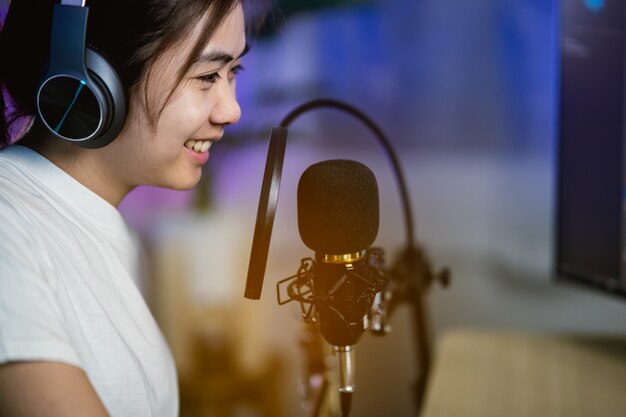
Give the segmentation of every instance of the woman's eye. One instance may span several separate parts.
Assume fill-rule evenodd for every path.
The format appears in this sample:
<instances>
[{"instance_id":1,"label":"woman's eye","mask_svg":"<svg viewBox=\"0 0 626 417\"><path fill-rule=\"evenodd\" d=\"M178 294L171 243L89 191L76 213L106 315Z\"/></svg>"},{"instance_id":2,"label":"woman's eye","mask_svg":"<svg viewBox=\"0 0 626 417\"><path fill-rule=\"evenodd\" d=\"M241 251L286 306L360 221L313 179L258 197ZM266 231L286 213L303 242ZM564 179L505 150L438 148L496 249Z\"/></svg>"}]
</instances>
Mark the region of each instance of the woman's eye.
<instances>
[{"instance_id":1,"label":"woman's eye","mask_svg":"<svg viewBox=\"0 0 626 417\"><path fill-rule=\"evenodd\" d=\"M244 70L244 67L241 65L235 65L231 70L232 73L236 75L240 73L240 72Z\"/></svg>"},{"instance_id":2,"label":"woman's eye","mask_svg":"<svg viewBox=\"0 0 626 417\"><path fill-rule=\"evenodd\" d=\"M219 79L221 79L220 75L216 72L197 77L197 79L204 83L212 84L216 83Z\"/></svg>"},{"instance_id":3,"label":"woman's eye","mask_svg":"<svg viewBox=\"0 0 626 417\"><path fill-rule=\"evenodd\" d=\"M214 84L221 79L221 77L218 72L212 73L196 77L196 79L202 82L210 85ZM229 79L232 79L244 69L244 67L240 65L237 65L230 69Z\"/></svg>"}]
</instances>

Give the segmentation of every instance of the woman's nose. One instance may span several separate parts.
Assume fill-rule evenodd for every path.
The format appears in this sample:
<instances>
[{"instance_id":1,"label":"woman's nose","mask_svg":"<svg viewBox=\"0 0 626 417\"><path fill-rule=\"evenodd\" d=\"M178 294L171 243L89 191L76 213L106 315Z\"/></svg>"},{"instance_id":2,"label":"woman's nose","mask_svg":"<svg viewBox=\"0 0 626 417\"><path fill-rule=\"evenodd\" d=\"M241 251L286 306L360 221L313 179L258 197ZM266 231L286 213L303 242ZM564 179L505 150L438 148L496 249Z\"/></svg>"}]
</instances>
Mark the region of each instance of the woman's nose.
<instances>
[{"instance_id":1,"label":"woman's nose","mask_svg":"<svg viewBox=\"0 0 626 417\"><path fill-rule=\"evenodd\" d=\"M236 123L241 118L241 109L237 100L234 85L227 85L225 82L221 87L216 104L212 110L210 117L211 123L221 125L228 125Z\"/></svg>"}]
</instances>

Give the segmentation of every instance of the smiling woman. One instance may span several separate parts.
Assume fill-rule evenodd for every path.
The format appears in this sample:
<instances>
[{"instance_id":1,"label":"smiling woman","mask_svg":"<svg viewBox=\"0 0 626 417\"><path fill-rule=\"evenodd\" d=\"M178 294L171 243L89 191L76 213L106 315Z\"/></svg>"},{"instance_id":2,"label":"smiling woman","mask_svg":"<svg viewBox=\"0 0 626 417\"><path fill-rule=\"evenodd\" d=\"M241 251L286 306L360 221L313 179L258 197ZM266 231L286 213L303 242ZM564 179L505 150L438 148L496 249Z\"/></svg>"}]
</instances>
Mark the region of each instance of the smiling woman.
<instances>
[{"instance_id":1,"label":"smiling woman","mask_svg":"<svg viewBox=\"0 0 626 417\"><path fill-rule=\"evenodd\" d=\"M12 0L0 36L0 80L2 84L0 124L0 397L0 415L54 417L84 415L94 416L175 417L179 407L176 369L168 345L136 285L141 275L139 241L116 207L139 184L182 190L197 185L212 144L221 139L225 128L239 120L241 113L236 97L236 77L247 49L244 5L238 0L133 1L117 0L70 1Z\"/></svg>"}]
</instances>

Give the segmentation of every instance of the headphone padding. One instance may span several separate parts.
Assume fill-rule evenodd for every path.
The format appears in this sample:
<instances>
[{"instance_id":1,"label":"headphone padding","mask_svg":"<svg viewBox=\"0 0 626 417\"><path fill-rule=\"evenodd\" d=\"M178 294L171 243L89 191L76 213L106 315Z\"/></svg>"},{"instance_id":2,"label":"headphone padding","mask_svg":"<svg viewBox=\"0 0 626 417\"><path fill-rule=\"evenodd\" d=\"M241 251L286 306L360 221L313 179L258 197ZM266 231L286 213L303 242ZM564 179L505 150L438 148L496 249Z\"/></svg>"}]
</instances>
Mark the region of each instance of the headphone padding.
<instances>
[{"instance_id":1,"label":"headphone padding","mask_svg":"<svg viewBox=\"0 0 626 417\"><path fill-rule=\"evenodd\" d=\"M107 108L104 112L106 118L104 131L98 137L79 143L80 146L86 148L98 148L106 146L118 136L125 122L127 110L127 99L125 90L120 79L115 70L108 60L102 54L89 47L86 48L85 61L89 76L94 85L100 88L107 102Z\"/></svg>"}]
</instances>

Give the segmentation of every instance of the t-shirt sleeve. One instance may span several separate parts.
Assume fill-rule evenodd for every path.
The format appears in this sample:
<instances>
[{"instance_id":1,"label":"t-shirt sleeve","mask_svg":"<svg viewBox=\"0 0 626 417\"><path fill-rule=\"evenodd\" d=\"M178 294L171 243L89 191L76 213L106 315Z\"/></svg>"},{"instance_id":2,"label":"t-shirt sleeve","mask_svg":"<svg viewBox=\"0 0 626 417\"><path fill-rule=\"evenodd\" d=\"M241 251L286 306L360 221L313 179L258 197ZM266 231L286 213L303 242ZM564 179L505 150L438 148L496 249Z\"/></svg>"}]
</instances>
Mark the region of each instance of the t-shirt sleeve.
<instances>
[{"instance_id":1,"label":"t-shirt sleeve","mask_svg":"<svg viewBox=\"0 0 626 417\"><path fill-rule=\"evenodd\" d=\"M6 206L0 198L0 364L12 361L33 361L38 360L57 361L80 366L79 358L71 343L64 324L63 315L56 298L52 276L46 273L41 248L37 248L37 241L32 235L27 223L20 221L19 216L10 216L11 208Z\"/></svg>"}]
</instances>

